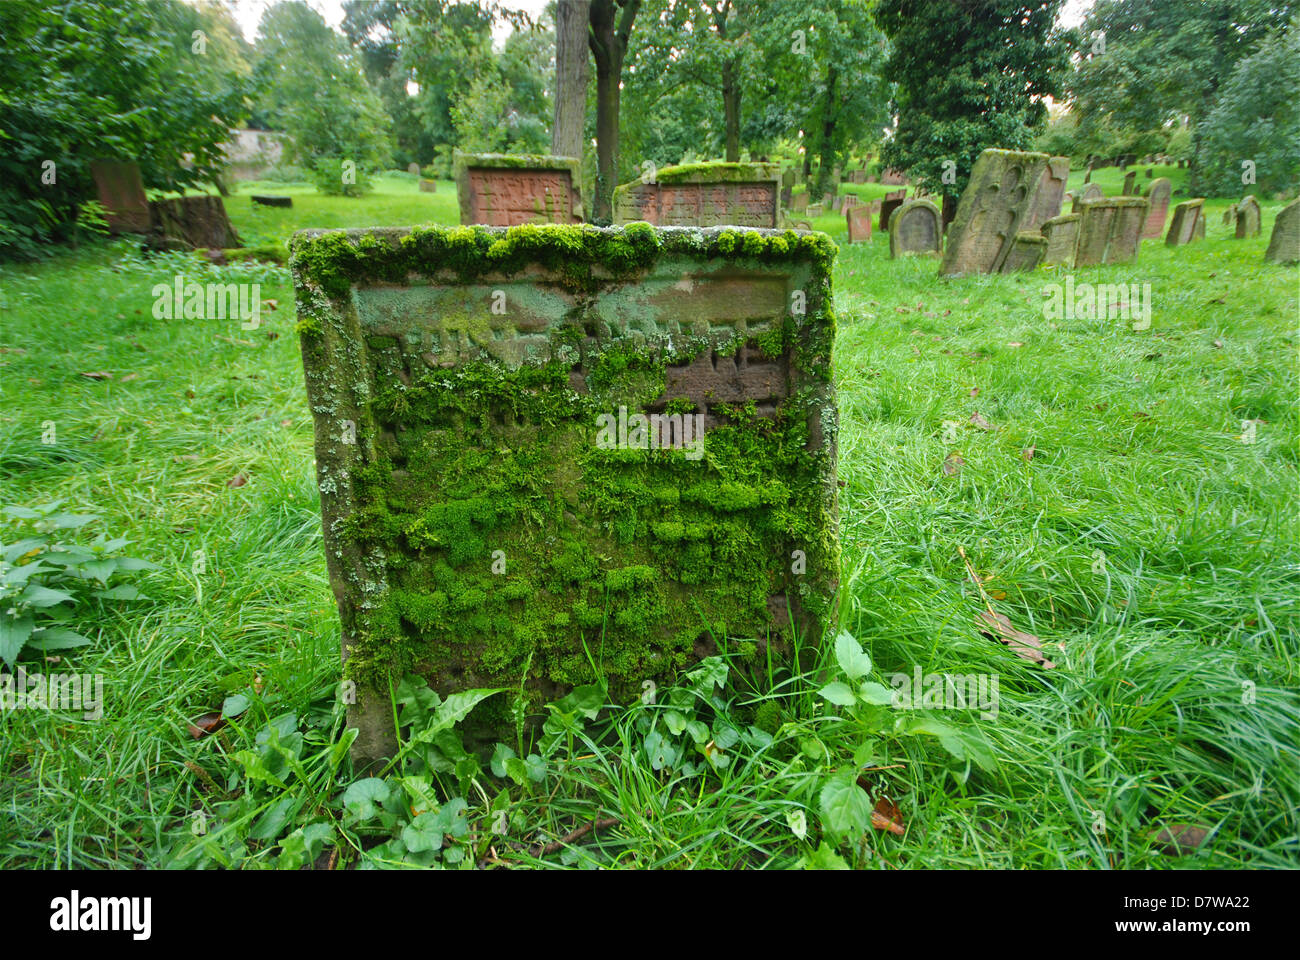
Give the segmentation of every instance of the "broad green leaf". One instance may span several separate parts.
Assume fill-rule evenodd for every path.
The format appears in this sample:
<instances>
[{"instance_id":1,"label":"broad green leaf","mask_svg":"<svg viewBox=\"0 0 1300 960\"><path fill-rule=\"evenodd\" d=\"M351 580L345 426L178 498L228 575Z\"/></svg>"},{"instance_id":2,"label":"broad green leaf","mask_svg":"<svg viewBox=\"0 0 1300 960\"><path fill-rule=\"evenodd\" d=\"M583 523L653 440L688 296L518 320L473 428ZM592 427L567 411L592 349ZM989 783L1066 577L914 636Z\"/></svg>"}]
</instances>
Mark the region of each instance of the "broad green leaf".
<instances>
[{"instance_id":1,"label":"broad green leaf","mask_svg":"<svg viewBox=\"0 0 1300 960\"><path fill-rule=\"evenodd\" d=\"M673 736L679 735L686 729L687 721L685 717L680 713L673 710L668 710L663 715L664 722L666 727Z\"/></svg>"},{"instance_id":2,"label":"broad green leaf","mask_svg":"<svg viewBox=\"0 0 1300 960\"><path fill-rule=\"evenodd\" d=\"M861 644L848 632L842 631L836 636L835 651L838 664L850 680L857 680L869 673L871 669L871 661L869 656L863 652Z\"/></svg>"},{"instance_id":3,"label":"broad green leaf","mask_svg":"<svg viewBox=\"0 0 1300 960\"><path fill-rule=\"evenodd\" d=\"M850 868L847 862L824 841L823 841L815 851L802 858L801 863L804 870L849 870Z\"/></svg>"},{"instance_id":4,"label":"broad green leaf","mask_svg":"<svg viewBox=\"0 0 1300 960\"><path fill-rule=\"evenodd\" d=\"M820 807L824 825L829 832L835 835L860 834L870 828L872 806L869 796L857 783L856 769L850 767L842 769L826 781L820 793Z\"/></svg>"},{"instance_id":5,"label":"broad green leaf","mask_svg":"<svg viewBox=\"0 0 1300 960\"><path fill-rule=\"evenodd\" d=\"M509 747L497 742L491 760L490 765L493 775L499 778L507 777L506 763L508 760L517 757L516 753Z\"/></svg>"},{"instance_id":6,"label":"broad green leaf","mask_svg":"<svg viewBox=\"0 0 1300 960\"><path fill-rule=\"evenodd\" d=\"M387 800L391 792L390 785L380 779L372 777L356 781L348 786L343 795L342 801L346 811L362 821L371 819L377 811L377 805Z\"/></svg>"},{"instance_id":7,"label":"broad green leaf","mask_svg":"<svg viewBox=\"0 0 1300 960\"><path fill-rule=\"evenodd\" d=\"M83 636L70 629L59 627L46 627L34 631L28 642L28 646L33 649L44 652L54 650L71 649L85 646L93 643L91 639Z\"/></svg>"},{"instance_id":8,"label":"broad green leaf","mask_svg":"<svg viewBox=\"0 0 1300 960\"><path fill-rule=\"evenodd\" d=\"M882 706L889 706L893 701L893 691L876 682L870 681L864 681L859 688L858 695L865 703Z\"/></svg>"},{"instance_id":9,"label":"broad green leaf","mask_svg":"<svg viewBox=\"0 0 1300 960\"><path fill-rule=\"evenodd\" d=\"M30 584L21 593L19 599L28 603L34 607L41 608L53 606L65 602L72 602L74 599L72 595L64 591L52 589L38 584Z\"/></svg>"},{"instance_id":10,"label":"broad green leaf","mask_svg":"<svg viewBox=\"0 0 1300 960\"><path fill-rule=\"evenodd\" d=\"M597 683L575 687L571 693L557 701L555 705L561 712L570 713L579 713L588 719L596 719L600 709L605 703L606 689Z\"/></svg>"},{"instance_id":11,"label":"broad green leaf","mask_svg":"<svg viewBox=\"0 0 1300 960\"><path fill-rule=\"evenodd\" d=\"M441 849L443 841L443 831L439 814L432 812L426 812L418 815L402 830L401 837L403 843L409 851L416 853Z\"/></svg>"},{"instance_id":12,"label":"broad green leaf","mask_svg":"<svg viewBox=\"0 0 1300 960\"><path fill-rule=\"evenodd\" d=\"M820 696L832 703L841 706L851 706L855 701L854 693L848 685L839 681L833 681L818 691Z\"/></svg>"},{"instance_id":13,"label":"broad green leaf","mask_svg":"<svg viewBox=\"0 0 1300 960\"><path fill-rule=\"evenodd\" d=\"M234 718L243 714L248 708L250 704L250 700L247 696L240 694L236 694L225 698L223 702L222 713L223 718L228 719Z\"/></svg>"},{"instance_id":14,"label":"broad green leaf","mask_svg":"<svg viewBox=\"0 0 1300 960\"><path fill-rule=\"evenodd\" d=\"M12 667L17 657L33 631L33 619L30 615L17 618L10 618L0 611L0 657L8 666Z\"/></svg>"}]
</instances>

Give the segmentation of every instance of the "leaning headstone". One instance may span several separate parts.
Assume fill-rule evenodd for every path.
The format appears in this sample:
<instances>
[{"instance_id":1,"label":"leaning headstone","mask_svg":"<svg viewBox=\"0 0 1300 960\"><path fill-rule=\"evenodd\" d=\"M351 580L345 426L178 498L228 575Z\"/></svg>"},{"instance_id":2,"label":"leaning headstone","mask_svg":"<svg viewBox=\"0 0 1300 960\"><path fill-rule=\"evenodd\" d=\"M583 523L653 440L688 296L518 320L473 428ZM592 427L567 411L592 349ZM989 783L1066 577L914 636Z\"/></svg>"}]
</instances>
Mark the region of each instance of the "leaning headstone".
<instances>
[{"instance_id":1,"label":"leaning headstone","mask_svg":"<svg viewBox=\"0 0 1300 960\"><path fill-rule=\"evenodd\" d=\"M1016 235L1001 269L1003 273L1031 270L1038 266L1044 258L1048 240L1039 231L1019 231Z\"/></svg>"},{"instance_id":2,"label":"leaning headstone","mask_svg":"<svg viewBox=\"0 0 1300 960\"><path fill-rule=\"evenodd\" d=\"M890 254L892 259L907 254L937 255L941 249L942 236L941 217L939 208L929 200L913 199L902 204L890 217Z\"/></svg>"},{"instance_id":3,"label":"leaning headstone","mask_svg":"<svg viewBox=\"0 0 1300 960\"><path fill-rule=\"evenodd\" d=\"M1070 213L1054 218L1042 225L1041 232L1046 241L1042 262L1048 265L1062 265L1073 268L1080 219L1082 215Z\"/></svg>"},{"instance_id":4,"label":"leaning headstone","mask_svg":"<svg viewBox=\"0 0 1300 960\"><path fill-rule=\"evenodd\" d=\"M1150 183L1145 194L1149 204L1149 209L1146 222L1143 229L1143 239L1157 239L1163 235L1170 200L1171 188L1170 181L1166 178L1157 178Z\"/></svg>"},{"instance_id":5,"label":"leaning headstone","mask_svg":"<svg viewBox=\"0 0 1300 960\"><path fill-rule=\"evenodd\" d=\"M1136 192L1136 171L1129 171L1125 176L1122 191L1122 195L1127 196L1133 196Z\"/></svg>"},{"instance_id":6,"label":"leaning headstone","mask_svg":"<svg viewBox=\"0 0 1300 960\"><path fill-rule=\"evenodd\" d=\"M1133 259L1137 254L1148 211L1148 200L1138 197L1112 197L1083 202L1075 251L1075 266L1084 266L1122 262Z\"/></svg>"},{"instance_id":7,"label":"leaning headstone","mask_svg":"<svg viewBox=\"0 0 1300 960\"><path fill-rule=\"evenodd\" d=\"M1235 238L1240 239L1257 236L1260 232L1261 226L1261 213L1260 208L1253 195L1247 195L1236 205L1235 224Z\"/></svg>"},{"instance_id":8,"label":"leaning headstone","mask_svg":"<svg viewBox=\"0 0 1300 960\"><path fill-rule=\"evenodd\" d=\"M900 190L887 193L881 202L878 226L881 231L887 231L890 218L895 210L905 202L906 196L906 190Z\"/></svg>"},{"instance_id":9,"label":"leaning headstone","mask_svg":"<svg viewBox=\"0 0 1300 960\"><path fill-rule=\"evenodd\" d=\"M573 158L544 155L469 154L457 151L454 155L454 175L457 187L461 223L495 226L547 223L579 223L583 220L580 162Z\"/></svg>"},{"instance_id":10,"label":"leaning headstone","mask_svg":"<svg viewBox=\"0 0 1300 960\"><path fill-rule=\"evenodd\" d=\"M514 697L529 716L574 686L600 682L616 704L640 698L646 681L668 684L680 670L726 646L735 669L788 655L794 633L816 645L834 617L838 562L835 401L829 356L835 335L830 283L835 247L828 237L749 230L656 228L640 224L627 227L431 228L299 232L292 245L307 395L313 415L326 564L341 620L355 758L363 768L395 748L390 687L414 672L443 698L474 688L509 688L467 717L463 729L479 743L514 733Z\"/></svg>"},{"instance_id":11,"label":"leaning headstone","mask_svg":"<svg viewBox=\"0 0 1300 960\"><path fill-rule=\"evenodd\" d=\"M1204 220L1203 211L1204 198L1185 200L1175 206L1166 238L1166 244L1172 246L1180 246L1191 242L1197 238L1197 220Z\"/></svg>"},{"instance_id":12,"label":"leaning headstone","mask_svg":"<svg viewBox=\"0 0 1300 960\"><path fill-rule=\"evenodd\" d=\"M969 182L960 199L955 216L948 229L940 275L999 272L1019 232L1038 202L1037 189L1050 160L1047 154L987 149L980 154L973 166Z\"/></svg>"},{"instance_id":13,"label":"leaning headstone","mask_svg":"<svg viewBox=\"0 0 1300 960\"><path fill-rule=\"evenodd\" d=\"M243 245L228 217L221 196L196 195L149 202L150 228L150 244L171 249L184 245L195 248L229 248Z\"/></svg>"},{"instance_id":14,"label":"leaning headstone","mask_svg":"<svg viewBox=\"0 0 1300 960\"><path fill-rule=\"evenodd\" d=\"M1050 158L1043 171L1032 196L1032 201L1020 226L1022 231L1031 231L1039 229L1046 221L1060 215L1069 171L1069 157L1058 156Z\"/></svg>"},{"instance_id":15,"label":"leaning headstone","mask_svg":"<svg viewBox=\"0 0 1300 960\"><path fill-rule=\"evenodd\" d=\"M779 165L767 163L700 163L657 170L654 183L635 182L619 186L614 193L614 218L617 223L643 221L662 226L716 226L727 225L774 228L778 225L780 180Z\"/></svg>"},{"instance_id":16,"label":"leaning headstone","mask_svg":"<svg viewBox=\"0 0 1300 960\"><path fill-rule=\"evenodd\" d=\"M1274 223L1265 257L1267 261L1283 264L1294 263L1300 261L1300 199L1291 202L1280 210Z\"/></svg>"},{"instance_id":17,"label":"leaning headstone","mask_svg":"<svg viewBox=\"0 0 1300 960\"><path fill-rule=\"evenodd\" d=\"M1081 205L1084 200L1098 200L1106 198L1104 192L1097 183L1086 183L1082 191L1073 198L1072 212L1078 213L1081 212Z\"/></svg>"},{"instance_id":18,"label":"leaning headstone","mask_svg":"<svg viewBox=\"0 0 1300 960\"><path fill-rule=\"evenodd\" d=\"M106 214L105 219L111 233L146 233L150 226L150 214L138 163L102 160L90 163L92 177L95 183L98 202L104 207Z\"/></svg>"},{"instance_id":19,"label":"leaning headstone","mask_svg":"<svg viewBox=\"0 0 1300 960\"><path fill-rule=\"evenodd\" d=\"M409 162L407 170L409 174L418 176L421 171L419 164L415 162Z\"/></svg>"},{"instance_id":20,"label":"leaning headstone","mask_svg":"<svg viewBox=\"0 0 1300 960\"><path fill-rule=\"evenodd\" d=\"M1225 227L1230 226L1235 226L1237 206L1236 204L1231 204L1225 210L1222 216L1222 223Z\"/></svg>"},{"instance_id":21,"label":"leaning headstone","mask_svg":"<svg viewBox=\"0 0 1300 960\"><path fill-rule=\"evenodd\" d=\"M861 204L849 207L846 213L846 222L849 244L870 241L872 232L871 224L872 216L871 206L866 204Z\"/></svg>"}]
</instances>

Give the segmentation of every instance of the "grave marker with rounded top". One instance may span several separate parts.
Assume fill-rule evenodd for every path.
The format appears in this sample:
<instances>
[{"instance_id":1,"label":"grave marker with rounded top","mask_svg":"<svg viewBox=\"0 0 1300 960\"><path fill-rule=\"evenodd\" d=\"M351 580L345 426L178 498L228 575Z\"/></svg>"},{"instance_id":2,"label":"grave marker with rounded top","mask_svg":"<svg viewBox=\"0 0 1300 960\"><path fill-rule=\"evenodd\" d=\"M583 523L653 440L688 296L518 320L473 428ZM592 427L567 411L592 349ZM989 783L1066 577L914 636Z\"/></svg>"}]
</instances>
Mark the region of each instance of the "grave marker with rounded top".
<instances>
[{"instance_id":1,"label":"grave marker with rounded top","mask_svg":"<svg viewBox=\"0 0 1300 960\"><path fill-rule=\"evenodd\" d=\"M1163 235L1171 193L1171 184L1168 179L1163 177L1154 180L1149 184L1145 195L1149 205L1149 209L1142 233L1142 239L1157 239Z\"/></svg>"},{"instance_id":2,"label":"grave marker with rounded top","mask_svg":"<svg viewBox=\"0 0 1300 960\"><path fill-rule=\"evenodd\" d=\"M942 240L941 216L939 208L932 201L921 199L913 199L902 204L890 217L890 258L897 258L906 254L936 255L940 252Z\"/></svg>"},{"instance_id":3,"label":"grave marker with rounded top","mask_svg":"<svg viewBox=\"0 0 1300 960\"><path fill-rule=\"evenodd\" d=\"M628 704L649 680L665 685L728 637L733 670L789 654L793 631L815 645L835 616L838 567L836 455L837 415L830 370L834 331L830 278L836 246L823 234L731 229L663 228L635 224L610 228L577 225L304 231L293 237L292 256L307 393L313 415L327 567L340 612L346 675L356 686L348 722L361 730L352 751L362 767L394 750L393 709L386 690L414 672L443 697L472 688L522 690L529 716L577 684L608 683L608 701ZM470 737L513 738L512 691L484 702L465 723Z\"/></svg>"},{"instance_id":4,"label":"grave marker with rounded top","mask_svg":"<svg viewBox=\"0 0 1300 960\"><path fill-rule=\"evenodd\" d=\"M1294 200L1280 210L1274 223L1265 257L1267 261L1282 264L1294 263L1300 261L1300 200Z\"/></svg>"},{"instance_id":5,"label":"grave marker with rounded top","mask_svg":"<svg viewBox=\"0 0 1300 960\"><path fill-rule=\"evenodd\" d=\"M1235 238L1240 239L1252 237L1259 235L1261 227L1261 213L1259 205L1253 195L1247 195L1236 205L1235 216Z\"/></svg>"}]
</instances>

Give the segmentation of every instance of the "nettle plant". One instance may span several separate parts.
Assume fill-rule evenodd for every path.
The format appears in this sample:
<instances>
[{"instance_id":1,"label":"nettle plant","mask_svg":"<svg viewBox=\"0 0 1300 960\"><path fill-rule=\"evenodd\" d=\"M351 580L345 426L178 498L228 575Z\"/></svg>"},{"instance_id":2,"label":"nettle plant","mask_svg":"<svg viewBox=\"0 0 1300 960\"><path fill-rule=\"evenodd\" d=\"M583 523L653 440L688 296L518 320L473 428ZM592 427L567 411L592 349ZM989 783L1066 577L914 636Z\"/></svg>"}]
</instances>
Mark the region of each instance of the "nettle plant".
<instances>
[{"instance_id":1,"label":"nettle plant","mask_svg":"<svg viewBox=\"0 0 1300 960\"><path fill-rule=\"evenodd\" d=\"M61 512L62 500L31 507L12 505L3 508L4 524L0 544L0 659L11 668L24 650L41 653L87 646L93 641L72 629L84 604L95 601L128 601L141 598L135 585L112 582L122 574L155 568L154 563L118 554L130 542L124 538L111 538L101 532L90 544L67 542L63 537L99 519L96 515Z\"/></svg>"}]
</instances>

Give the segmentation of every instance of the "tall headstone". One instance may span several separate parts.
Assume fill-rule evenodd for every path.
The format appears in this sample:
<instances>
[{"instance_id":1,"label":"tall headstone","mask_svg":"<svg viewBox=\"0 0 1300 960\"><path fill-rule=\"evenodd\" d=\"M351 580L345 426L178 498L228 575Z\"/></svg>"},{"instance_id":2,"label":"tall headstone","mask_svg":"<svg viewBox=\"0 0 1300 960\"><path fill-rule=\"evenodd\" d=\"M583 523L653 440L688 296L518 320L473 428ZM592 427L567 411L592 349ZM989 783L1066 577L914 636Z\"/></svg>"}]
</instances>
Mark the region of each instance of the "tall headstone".
<instances>
[{"instance_id":1,"label":"tall headstone","mask_svg":"<svg viewBox=\"0 0 1300 960\"><path fill-rule=\"evenodd\" d=\"M1136 181L1137 171L1129 171L1125 176L1122 191L1122 195L1127 196L1135 195L1137 191L1136 186Z\"/></svg>"},{"instance_id":2,"label":"tall headstone","mask_svg":"<svg viewBox=\"0 0 1300 960\"><path fill-rule=\"evenodd\" d=\"M1138 197L1112 197L1100 200L1084 202L1080 218L1079 232L1075 252L1075 266L1082 266L1123 262L1133 259L1137 255L1149 207L1148 200Z\"/></svg>"},{"instance_id":3,"label":"tall headstone","mask_svg":"<svg viewBox=\"0 0 1300 960\"><path fill-rule=\"evenodd\" d=\"M1294 263L1300 261L1300 199L1291 202L1280 210L1274 223L1265 257L1267 261L1283 264Z\"/></svg>"},{"instance_id":4,"label":"tall headstone","mask_svg":"<svg viewBox=\"0 0 1300 960\"><path fill-rule=\"evenodd\" d=\"M803 192L792 197L790 209L795 212L803 212L807 210L809 201L809 196L807 192Z\"/></svg>"},{"instance_id":5,"label":"tall headstone","mask_svg":"<svg viewBox=\"0 0 1300 960\"><path fill-rule=\"evenodd\" d=\"M1166 238L1166 244L1172 246L1179 246L1194 241L1197 237L1197 220L1203 220L1203 197L1184 201L1175 206Z\"/></svg>"},{"instance_id":6,"label":"tall headstone","mask_svg":"<svg viewBox=\"0 0 1300 960\"><path fill-rule=\"evenodd\" d=\"M1237 206L1235 203L1228 206L1224 211L1222 218L1222 225L1226 227L1235 227L1236 219Z\"/></svg>"},{"instance_id":7,"label":"tall headstone","mask_svg":"<svg viewBox=\"0 0 1300 960\"><path fill-rule=\"evenodd\" d=\"M110 232L147 233L150 227L150 213L138 163L132 162L102 160L91 162L91 174L96 186L98 201L106 211L106 219Z\"/></svg>"},{"instance_id":8,"label":"tall headstone","mask_svg":"<svg viewBox=\"0 0 1300 960\"><path fill-rule=\"evenodd\" d=\"M848 208L846 212L846 224L849 244L870 241L872 232L871 222L872 216L872 207L868 204L859 204Z\"/></svg>"},{"instance_id":9,"label":"tall headstone","mask_svg":"<svg viewBox=\"0 0 1300 960\"><path fill-rule=\"evenodd\" d=\"M1149 210L1143 230L1143 239L1157 239L1163 235L1171 193L1171 184L1167 178L1157 178L1150 183L1145 194L1149 204Z\"/></svg>"},{"instance_id":10,"label":"tall headstone","mask_svg":"<svg viewBox=\"0 0 1300 960\"><path fill-rule=\"evenodd\" d=\"M1081 215L1070 213L1054 218L1044 223L1040 231L1047 242L1043 254L1043 262L1048 265L1062 265L1068 267L1074 267L1075 252Z\"/></svg>"},{"instance_id":11,"label":"tall headstone","mask_svg":"<svg viewBox=\"0 0 1300 960\"><path fill-rule=\"evenodd\" d=\"M781 189L781 199L780 201L782 209L790 209L793 196L792 187L787 187L783 186Z\"/></svg>"},{"instance_id":12,"label":"tall headstone","mask_svg":"<svg viewBox=\"0 0 1300 960\"><path fill-rule=\"evenodd\" d=\"M837 415L831 375L833 243L825 236L728 229L664 229L638 224L627 227L431 228L299 232L292 245L307 395L313 412L326 563L341 617L345 671L357 687L348 722L361 730L352 753L362 767L395 748L389 683L416 672L442 697L474 687L522 691L529 714L575 685L604 682L614 703L637 698L646 679L664 683L729 637L751 639L728 647L758 664L790 652L791 629L816 644L834 618L838 571L836 452ZM471 736L514 729L506 694L479 707L465 722Z\"/></svg>"},{"instance_id":13,"label":"tall headstone","mask_svg":"<svg viewBox=\"0 0 1300 960\"><path fill-rule=\"evenodd\" d=\"M619 186L614 193L614 218L617 223L643 221L662 226L712 226L727 225L774 228L779 224L779 165L760 163L702 163L657 170L654 183L636 182Z\"/></svg>"},{"instance_id":14,"label":"tall headstone","mask_svg":"<svg viewBox=\"0 0 1300 960\"><path fill-rule=\"evenodd\" d=\"M1069 157L1051 157L1045 167L1033 195L1033 199L1020 230L1031 231L1039 229L1043 223L1060 215L1069 171Z\"/></svg>"},{"instance_id":15,"label":"tall headstone","mask_svg":"<svg viewBox=\"0 0 1300 960\"><path fill-rule=\"evenodd\" d=\"M960 199L955 217L949 226L940 275L999 272L1015 241L1015 237L1037 206L1037 191L1050 160L1047 154L985 149L974 163L969 182Z\"/></svg>"},{"instance_id":16,"label":"tall headstone","mask_svg":"<svg viewBox=\"0 0 1300 960\"><path fill-rule=\"evenodd\" d=\"M939 208L929 200L913 199L902 204L890 217L890 254L893 259L906 254L919 254L936 255L941 251L942 237L941 214Z\"/></svg>"},{"instance_id":17,"label":"tall headstone","mask_svg":"<svg viewBox=\"0 0 1300 960\"><path fill-rule=\"evenodd\" d=\"M1261 213L1259 205L1253 195L1247 195L1236 205L1235 226L1235 238L1240 239L1253 237L1259 235L1261 227Z\"/></svg>"},{"instance_id":18,"label":"tall headstone","mask_svg":"<svg viewBox=\"0 0 1300 960\"><path fill-rule=\"evenodd\" d=\"M895 210L902 205L906 198L906 190L900 190L887 193L881 202L878 225L881 231L887 231L890 218Z\"/></svg>"},{"instance_id":19,"label":"tall headstone","mask_svg":"<svg viewBox=\"0 0 1300 960\"><path fill-rule=\"evenodd\" d=\"M461 223L494 226L548 223L579 223L583 221L580 163L577 159L546 155L469 154L457 151L454 155L454 174L457 186Z\"/></svg>"}]
</instances>

